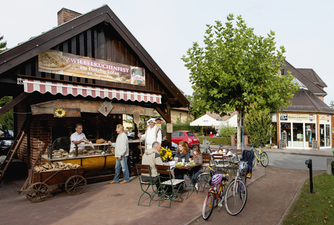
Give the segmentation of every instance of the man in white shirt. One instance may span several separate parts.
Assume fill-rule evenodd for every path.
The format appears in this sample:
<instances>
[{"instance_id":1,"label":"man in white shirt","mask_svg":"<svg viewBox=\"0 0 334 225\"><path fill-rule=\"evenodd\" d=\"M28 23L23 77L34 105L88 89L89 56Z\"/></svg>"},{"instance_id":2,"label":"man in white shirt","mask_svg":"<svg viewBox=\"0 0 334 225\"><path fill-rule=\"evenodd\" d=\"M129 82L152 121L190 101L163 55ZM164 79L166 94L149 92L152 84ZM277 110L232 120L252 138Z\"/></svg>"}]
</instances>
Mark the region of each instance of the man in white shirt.
<instances>
[{"instance_id":1,"label":"man in white shirt","mask_svg":"<svg viewBox=\"0 0 334 225\"><path fill-rule=\"evenodd\" d=\"M108 144L114 146L115 148L115 156L116 160L115 171L115 175L113 181L107 183L111 184L120 183L124 184L130 182L129 177L129 172L127 164L127 157L129 154L129 149L128 138L124 131L124 128L122 124L118 124L116 128L116 131L118 134L115 145L109 141L108 140ZM123 173L123 181L119 182L119 177L121 169L122 169Z\"/></svg>"},{"instance_id":2,"label":"man in white shirt","mask_svg":"<svg viewBox=\"0 0 334 225\"><path fill-rule=\"evenodd\" d=\"M70 148L70 152L74 150L75 150L75 144L85 144L87 142L88 144L88 141L85 135L82 131L83 131L83 127L82 124L78 123L75 128L76 132L72 134L70 138L71 142ZM79 149L83 149L86 147L82 146L80 147L77 148Z\"/></svg>"},{"instance_id":3,"label":"man in white shirt","mask_svg":"<svg viewBox=\"0 0 334 225\"><path fill-rule=\"evenodd\" d=\"M148 121L149 126L146 130L145 134L144 135L138 134L138 136L140 139L141 140L145 140L145 149L152 149L152 144L156 141L160 143L161 145L162 140L161 129L155 125L156 122L154 118L150 118Z\"/></svg>"}]
</instances>

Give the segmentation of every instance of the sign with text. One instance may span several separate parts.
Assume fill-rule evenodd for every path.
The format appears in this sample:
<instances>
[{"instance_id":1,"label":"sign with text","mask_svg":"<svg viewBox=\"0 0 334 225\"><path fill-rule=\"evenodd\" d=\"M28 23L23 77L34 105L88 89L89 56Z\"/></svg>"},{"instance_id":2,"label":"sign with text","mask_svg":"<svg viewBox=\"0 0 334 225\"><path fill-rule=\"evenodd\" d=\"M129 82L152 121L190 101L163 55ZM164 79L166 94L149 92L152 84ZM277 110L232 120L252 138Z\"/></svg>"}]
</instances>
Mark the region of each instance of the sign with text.
<instances>
[{"instance_id":1,"label":"sign with text","mask_svg":"<svg viewBox=\"0 0 334 225\"><path fill-rule=\"evenodd\" d=\"M54 114L54 108L69 109L80 109L81 113L100 113L99 110L102 105L105 102L101 101L79 100L75 99L58 99L50 101L31 105L32 115L49 114ZM108 114L133 114L133 112L138 111L140 115L154 116L154 108L145 108L140 106L123 104L119 103L112 103L113 108L111 110Z\"/></svg>"},{"instance_id":2,"label":"sign with text","mask_svg":"<svg viewBox=\"0 0 334 225\"><path fill-rule=\"evenodd\" d=\"M316 117L316 115L314 114L293 114L284 113L280 114L280 121L299 121L310 122L315 121Z\"/></svg>"},{"instance_id":3,"label":"sign with text","mask_svg":"<svg viewBox=\"0 0 334 225\"><path fill-rule=\"evenodd\" d=\"M329 115L327 115L319 114L319 122L325 123L329 123L330 121L331 116Z\"/></svg>"},{"instance_id":4,"label":"sign with text","mask_svg":"<svg viewBox=\"0 0 334 225\"><path fill-rule=\"evenodd\" d=\"M130 84L134 85L145 86L145 69L140 67L132 66L109 61L96 59L72 54L58 51L54 50L48 50L38 55L38 70L41 72L52 73L71 76L100 80L103 80L113 82Z\"/></svg>"}]
</instances>

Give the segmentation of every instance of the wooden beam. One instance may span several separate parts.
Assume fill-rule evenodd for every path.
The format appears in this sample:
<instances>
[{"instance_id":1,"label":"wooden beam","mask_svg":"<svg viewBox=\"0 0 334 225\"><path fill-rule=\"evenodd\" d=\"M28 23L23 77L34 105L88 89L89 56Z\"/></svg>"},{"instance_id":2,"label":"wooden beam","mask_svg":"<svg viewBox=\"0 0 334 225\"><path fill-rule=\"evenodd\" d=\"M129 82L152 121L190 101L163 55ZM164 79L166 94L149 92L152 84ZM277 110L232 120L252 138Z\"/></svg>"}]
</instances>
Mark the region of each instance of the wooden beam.
<instances>
[{"instance_id":1,"label":"wooden beam","mask_svg":"<svg viewBox=\"0 0 334 225\"><path fill-rule=\"evenodd\" d=\"M0 116L2 115L15 106L31 94L24 92L23 92L15 98L10 102L5 105L5 106L0 109Z\"/></svg>"}]
</instances>

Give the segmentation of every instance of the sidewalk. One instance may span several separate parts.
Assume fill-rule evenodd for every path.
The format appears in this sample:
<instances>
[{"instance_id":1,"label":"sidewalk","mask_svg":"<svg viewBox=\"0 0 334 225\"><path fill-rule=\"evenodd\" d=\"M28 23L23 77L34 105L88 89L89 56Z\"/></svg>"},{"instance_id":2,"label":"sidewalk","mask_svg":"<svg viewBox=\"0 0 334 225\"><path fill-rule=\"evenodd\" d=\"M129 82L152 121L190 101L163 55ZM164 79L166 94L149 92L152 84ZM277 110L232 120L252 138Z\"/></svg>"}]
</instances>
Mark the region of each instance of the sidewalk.
<instances>
[{"instance_id":1,"label":"sidewalk","mask_svg":"<svg viewBox=\"0 0 334 225\"><path fill-rule=\"evenodd\" d=\"M333 153L331 148L329 149L311 150L313 149L277 149L261 148L262 151L275 153L290 154L303 155L320 156L324 156L333 157ZM237 147L235 146L225 146L222 148L231 149L237 149ZM218 149L219 147L219 145L211 145L209 146L213 149ZM243 149L250 149L250 147L246 147ZM201 147L202 149L202 145L200 145Z\"/></svg>"},{"instance_id":2,"label":"sidewalk","mask_svg":"<svg viewBox=\"0 0 334 225\"><path fill-rule=\"evenodd\" d=\"M132 177L131 182L127 184L107 184L107 182L102 182L88 185L86 190L81 195L70 196L65 192L55 193L43 202L37 203L32 203L27 200L23 194L17 198L11 199L7 196L7 198L0 200L0 217L3 224L106 224L143 224L147 225L164 224L168 225L173 224L186 224L198 217L201 213L203 202L208 189L204 192L200 192L197 194L194 192L182 203L177 202L173 203L171 208L167 208L159 207L157 202L152 203L151 207L137 206L137 202L141 192L137 177ZM250 185L265 175L265 168L260 167L253 172L253 176L246 184ZM0 190L4 187L4 183L1 183ZM144 203L149 203L147 198ZM16 191L18 187L12 187Z\"/></svg>"}]
</instances>

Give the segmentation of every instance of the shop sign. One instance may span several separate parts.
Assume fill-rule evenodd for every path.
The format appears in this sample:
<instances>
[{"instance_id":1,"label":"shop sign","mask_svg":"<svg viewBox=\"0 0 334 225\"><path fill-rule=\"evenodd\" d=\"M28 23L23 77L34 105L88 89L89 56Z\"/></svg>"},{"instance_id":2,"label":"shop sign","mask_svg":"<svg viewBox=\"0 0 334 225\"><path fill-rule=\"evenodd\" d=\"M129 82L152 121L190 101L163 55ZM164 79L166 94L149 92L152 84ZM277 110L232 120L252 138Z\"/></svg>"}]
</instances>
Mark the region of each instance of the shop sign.
<instances>
[{"instance_id":1,"label":"shop sign","mask_svg":"<svg viewBox=\"0 0 334 225\"><path fill-rule=\"evenodd\" d=\"M319 122L328 123L330 122L330 117L331 119L330 115L319 114Z\"/></svg>"},{"instance_id":2,"label":"shop sign","mask_svg":"<svg viewBox=\"0 0 334 225\"><path fill-rule=\"evenodd\" d=\"M35 104L31 106L32 115L50 114L54 114L54 108L67 109L80 109L81 113L101 113L97 110L103 105L104 101L91 101L87 100L69 99L57 99L59 100L54 100L46 102ZM119 103L112 103L113 108L108 114L132 114L136 111L138 111L140 115L154 116L154 108L145 108L140 106L123 104Z\"/></svg>"},{"instance_id":3,"label":"shop sign","mask_svg":"<svg viewBox=\"0 0 334 225\"><path fill-rule=\"evenodd\" d=\"M91 79L101 80L119 83L123 83L141 86L145 86L145 69L140 67L122 64L105 60L96 59L72 54L54 50L48 50L38 55L38 71L41 72L51 73L79 77Z\"/></svg>"},{"instance_id":4,"label":"shop sign","mask_svg":"<svg viewBox=\"0 0 334 225\"><path fill-rule=\"evenodd\" d=\"M107 101L103 102L103 103L98 110L100 113L106 117L107 117L107 116L111 111L114 107L111 103L112 102L108 102Z\"/></svg>"},{"instance_id":5,"label":"shop sign","mask_svg":"<svg viewBox=\"0 0 334 225\"><path fill-rule=\"evenodd\" d=\"M315 114L291 114L283 113L281 114L280 115L280 120L283 121L293 121L310 122L315 121Z\"/></svg>"}]
</instances>

